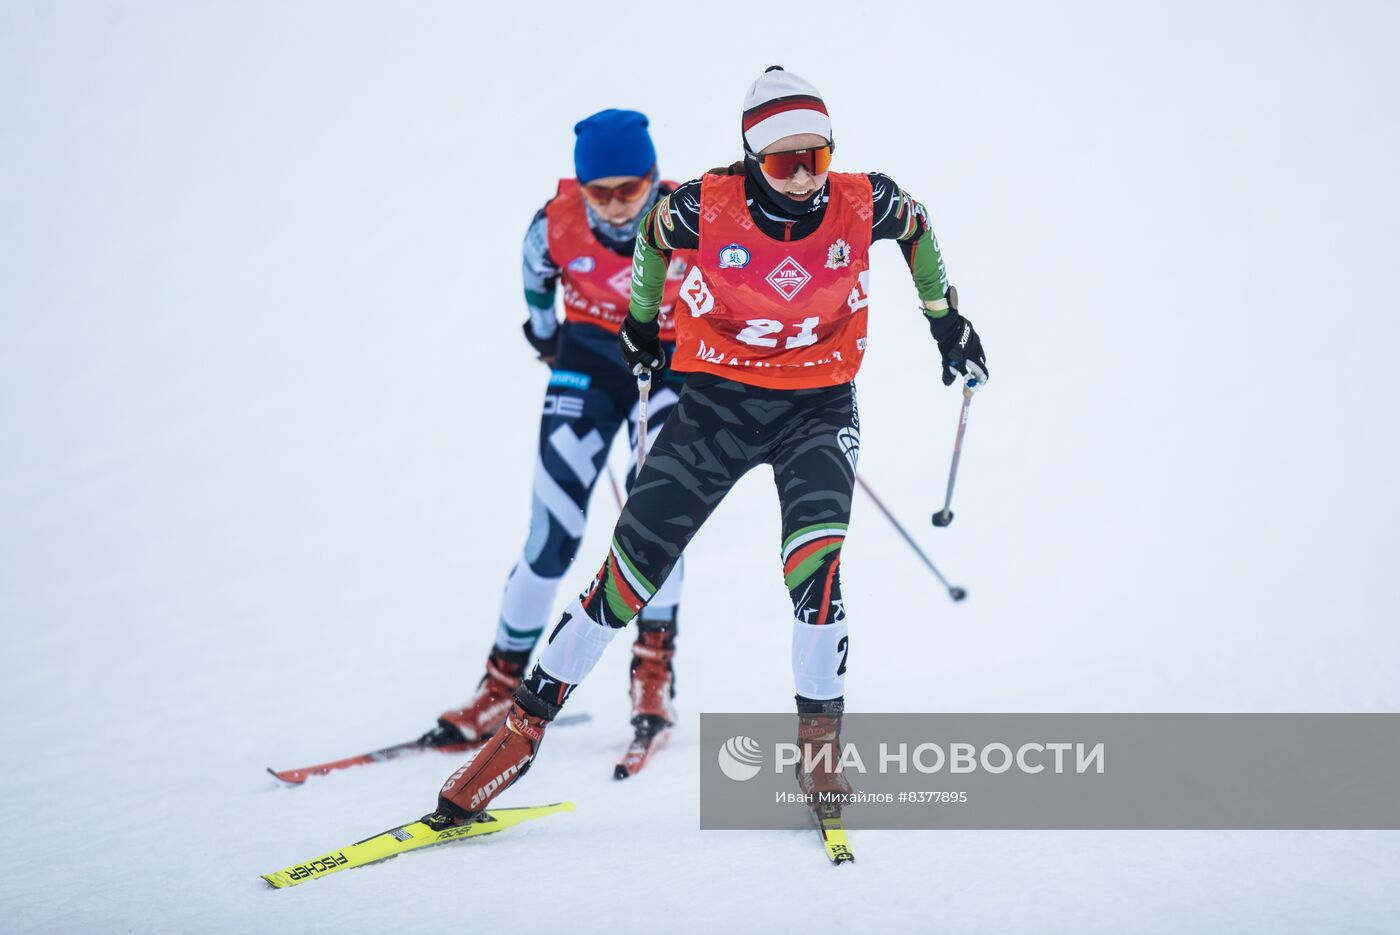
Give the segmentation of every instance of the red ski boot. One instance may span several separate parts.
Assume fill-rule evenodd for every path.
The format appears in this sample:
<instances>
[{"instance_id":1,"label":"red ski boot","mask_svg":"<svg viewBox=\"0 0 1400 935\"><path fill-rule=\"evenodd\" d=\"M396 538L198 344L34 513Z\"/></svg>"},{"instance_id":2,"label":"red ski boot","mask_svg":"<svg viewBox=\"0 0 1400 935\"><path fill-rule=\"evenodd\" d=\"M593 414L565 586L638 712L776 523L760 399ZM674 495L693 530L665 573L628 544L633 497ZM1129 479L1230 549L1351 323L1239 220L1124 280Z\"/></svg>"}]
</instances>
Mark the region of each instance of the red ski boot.
<instances>
[{"instance_id":1,"label":"red ski boot","mask_svg":"<svg viewBox=\"0 0 1400 935\"><path fill-rule=\"evenodd\" d=\"M476 693L465 707L443 713L439 719L439 725L445 732L454 732L463 744L471 744L483 741L497 732L505 721L512 704L512 695L521 683L529 653L504 653L494 648L487 661L485 674L479 683Z\"/></svg>"},{"instance_id":2,"label":"red ski boot","mask_svg":"<svg viewBox=\"0 0 1400 935\"><path fill-rule=\"evenodd\" d=\"M673 659L675 652L675 620L669 620L661 623L639 620L630 671L630 688L634 737L623 759L614 768L615 779L625 779L641 770L651 753L663 746L676 717L673 701L675 693Z\"/></svg>"},{"instance_id":3,"label":"red ski boot","mask_svg":"<svg viewBox=\"0 0 1400 935\"><path fill-rule=\"evenodd\" d=\"M837 699L825 702L799 701L798 742L803 757L796 766L796 776L799 789L805 794L812 796L811 808L821 818L839 818L845 797L852 792L852 787L838 768L841 756L840 731L843 700Z\"/></svg>"},{"instance_id":4,"label":"red ski boot","mask_svg":"<svg viewBox=\"0 0 1400 935\"><path fill-rule=\"evenodd\" d=\"M669 727L677 720L673 702L675 695L674 672L672 662L675 652L675 632L673 624L655 630L643 624L639 624L639 632L632 648L633 656L630 667L632 712L631 724L638 728L645 724L656 725L659 730Z\"/></svg>"},{"instance_id":5,"label":"red ski boot","mask_svg":"<svg viewBox=\"0 0 1400 935\"><path fill-rule=\"evenodd\" d=\"M557 707L545 704L527 691L522 691L523 705L521 699L514 702L505 720L504 727L489 738L475 756L451 775L440 790L437 813L433 816L440 825L445 820L451 823L462 824L478 819L492 801L528 771L537 752L545 730L552 718L529 713L528 707L557 714Z\"/></svg>"}]
</instances>

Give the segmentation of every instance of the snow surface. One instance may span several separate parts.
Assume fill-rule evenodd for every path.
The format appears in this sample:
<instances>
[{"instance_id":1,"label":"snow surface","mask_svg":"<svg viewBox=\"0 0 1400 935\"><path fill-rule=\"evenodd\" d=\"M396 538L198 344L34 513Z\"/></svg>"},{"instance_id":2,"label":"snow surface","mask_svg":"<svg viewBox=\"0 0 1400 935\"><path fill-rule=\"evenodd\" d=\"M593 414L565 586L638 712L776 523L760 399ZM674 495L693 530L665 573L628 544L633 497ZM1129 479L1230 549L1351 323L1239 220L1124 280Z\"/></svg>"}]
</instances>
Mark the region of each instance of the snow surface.
<instances>
[{"instance_id":1,"label":"snow surface","mask_svg":"<svg viewBox=\"0 0 1400 935\"><path fill-rule=\"evenodd\" d=\"M694 542L678 662L683 723L672 745L635 781L609 778L626 736L625 648L616 645L571 704L593 722L552 732L537 767L502 804L575 799L579 811L508 833L273 893L257 876L424 813L456 758L431 755L280 789L262 767L293 767L413 736L469 691L489 645L501 582L524 538L535 424L545 375L520 339L519 237L570 162L572 122L606 105L650 112L664 171L682 179L735 157L742 90L765 65L782 61L826 92L845 169L881 169L929 205L965 309L986 339L993 381L976 399L951 528L932 530L959 401L934 380L933 351L896 249L876 249L870 355L861 378L864 475L971 598L954 607L867 500L858 501L843 567L855 642L847 698L862 711L1396 711L1400 703L1396 322L1398 7L1384 4L821 4L714 7L225 2L0 2L0 726L0 930L37 932L498 931L1383 932L1400 931L1400 837L1394 833L853 833L857 865L830 869L809 834L698 832L697 712L790 709L789 612L778 569L778 514L766 472L747 477ZM615 509L604 493L566 593L580 588L600 561Z\"/></svg>"}]
</instances>

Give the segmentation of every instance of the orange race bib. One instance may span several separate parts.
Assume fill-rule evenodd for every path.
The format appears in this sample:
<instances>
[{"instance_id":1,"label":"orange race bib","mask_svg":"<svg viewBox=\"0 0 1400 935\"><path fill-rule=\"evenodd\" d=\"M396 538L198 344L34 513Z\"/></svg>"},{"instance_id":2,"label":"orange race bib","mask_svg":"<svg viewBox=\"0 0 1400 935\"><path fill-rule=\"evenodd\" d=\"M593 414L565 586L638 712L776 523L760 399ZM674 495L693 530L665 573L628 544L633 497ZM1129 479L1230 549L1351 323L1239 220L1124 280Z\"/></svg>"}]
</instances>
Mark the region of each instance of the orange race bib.
<instances>
[{"instance_id":1,"label":"orange race bib","mask_svg":"<svg viewBox=\"0 0 1400 935\"><path fill-rule=\"evenodd\" d=\"M561 268L562 299L566 320L588 322L616 332L628 310L632 272L632 256L619 256L599 241L589 226L581 189L576 179L561 179L556 197L546 207L549 254ZM680 284L695 259L690 251L674 251L659 314L662 342L675 341L673 310Z\"/></svg>"},{"instance_id":2,"label":"orange race bib","mask_svg":"<svg viewBox=\"0 0 1400 935\"><path fill-rule=\"evenodd\" d=\"M858 371L866 346L866 315L872 206L870 179L862 174L830 173L828 206L819 229L799 241L785 242L763 235L748 213L742 176L706 176L701 183L699 254L680 285L676 322L677 343L673 369L709 372L744 383L773 388L825 387L849 381Z\"/></svg>"}]
</instances>

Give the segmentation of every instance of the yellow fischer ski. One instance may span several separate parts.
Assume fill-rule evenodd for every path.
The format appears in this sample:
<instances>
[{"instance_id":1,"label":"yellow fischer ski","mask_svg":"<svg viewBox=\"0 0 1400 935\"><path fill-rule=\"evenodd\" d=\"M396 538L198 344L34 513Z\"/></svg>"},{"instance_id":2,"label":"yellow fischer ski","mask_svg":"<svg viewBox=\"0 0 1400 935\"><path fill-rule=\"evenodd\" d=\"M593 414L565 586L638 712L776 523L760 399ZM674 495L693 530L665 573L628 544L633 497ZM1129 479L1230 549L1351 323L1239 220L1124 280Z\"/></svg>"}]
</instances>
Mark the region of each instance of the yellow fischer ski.
<instances>
[{"instance_id":1,"label":"yellow fischer ski","mask_svg":"<svg viewBox=\"0 0 1400 935\"><path fill-rule=\"evenodd\" d=\"M855 857L849 846L843 822L839 816L829 817L823 817L814 813L828 858L836 865L853 862Z\"/></svg>"},{"instance_id":2,"label":"yellow fischer ski","mask_svg":"<svg viewBox=\"0 0 1400 935\"><path fill-rule=\"evenodd\" d=\"M519 824L556 813L576 810L574 803L568 801L542 806L496 809L487 813L479 820L466 824L435 827L423 820L400 826L356 843L261 877L274 888L284 888L340 871L383 861L413 850L448 843L467 838L497 833Z\"/></svg>"}]
</instances>

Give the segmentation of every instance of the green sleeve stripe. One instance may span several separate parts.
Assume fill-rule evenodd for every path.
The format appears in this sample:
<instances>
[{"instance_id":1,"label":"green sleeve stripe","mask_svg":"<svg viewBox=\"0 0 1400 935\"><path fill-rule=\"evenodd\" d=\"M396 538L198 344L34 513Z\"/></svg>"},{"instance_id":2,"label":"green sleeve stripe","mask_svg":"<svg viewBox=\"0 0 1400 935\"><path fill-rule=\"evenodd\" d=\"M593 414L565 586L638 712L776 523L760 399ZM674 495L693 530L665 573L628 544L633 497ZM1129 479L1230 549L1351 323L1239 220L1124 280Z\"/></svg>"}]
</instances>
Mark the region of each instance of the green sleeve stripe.
<instances>
[{"instance_id":1,"label":"green sleeve stripe","mask_svg":"<svg viewBox=\"0 0 1400 935\"><path fill-rule=\"evenodd\" d=\"M654 219L655 207L639 228L634 251L629 310L632 317L643 322L651 322L658 314L664 291L668 264L664 255L648 243L646 233Z\"/></svg>"},{"instance_id":2,"label":"green sleeve stripe","mask_svg":"<svg viewBox=\"0 0 1400 935\"><path fill-rule=\"evenodd\" d=\"M533 290L526 288L524 291L526 303L536 309L548 309L552 310L554 306L555 294L554 290L542 291Z\"/></svg>"},{"instance_id":3,"label":"green sleeve stripe","mask_svg":"<svg viewBox=\"0 0 1400 935\"><path fill-rule=\"evenodd\" d=\"M945 266L936 240L930 228L926 228L923 234L914 242L910 259L911 271L918 296L923 301L940 300L945 298L948 288ZM935 313L932 317L941 317L948 313L945 308L941 313Z\"/></svg>"},{"instance_id":4,"label":"green sleeve stripe","mask_svg":"<svg viewBox=\"0 0 1400 935\"><path fill-rule=\"evenodd\" d=\"M649 229L652 235L651 239L653 244L660 249L674 249L667 236L665 225L661 222L660 211L664 208L668 210L668 201L662 200L648 217L647 224L643 225L643 229Z\"/></svg>"},{"instance_id":5,"label":"green sleeve stripe","mask_svg":"<svg viewBox=\"0 0 1400 935\"><path fill-rule=\"evenodd\" d=\"M906 225L904 230L898 237L899 240L907 240L916 228L916 215L914 211L910 210L907 214L906 221Z\"/></svg>"}]
</instances>

